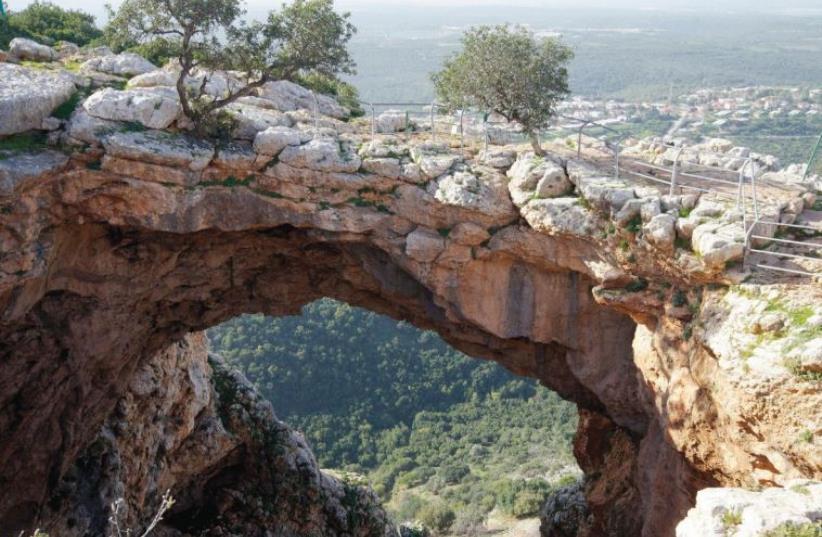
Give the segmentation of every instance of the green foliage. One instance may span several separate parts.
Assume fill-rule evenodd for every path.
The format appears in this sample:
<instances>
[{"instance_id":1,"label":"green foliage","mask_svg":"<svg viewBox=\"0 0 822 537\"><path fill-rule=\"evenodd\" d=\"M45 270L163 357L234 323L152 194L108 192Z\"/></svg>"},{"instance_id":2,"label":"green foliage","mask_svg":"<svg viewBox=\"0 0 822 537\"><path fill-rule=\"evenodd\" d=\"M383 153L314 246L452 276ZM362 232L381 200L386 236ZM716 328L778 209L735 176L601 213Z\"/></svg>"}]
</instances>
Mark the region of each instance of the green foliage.
<instances>
[{"instance_id":1,"label":"green foliage","mask_svg":"<svg viewBox=\"0 0 822 537\"><path fill-rule=\"evenodd\" d=\"M732 532L734 528L742 523L742 517L741 512L734 510L726 510L721 517L721 523L727 534L728 532Z\"/></svg>"},{"instance_id":2,"label":"green foliage","mask_svg":"<svg viewBox=\"0 0 822 537\"><path fill-rule=\"evenodd\" d=\"M183 2L168 2L164 0L124 0L116 12L112 12L105 33L106 42L115 49L143 47L158 59L175 56L181 69L177 87L183 111L194 123L200 135L211 136L207 122L219 110L272 80L293 80L313 73L332 78L341 73L354 73L354 63L345 47L355 31L348 14L335 13L332 0L295 0L290 4L284 4L279 12L270 12L266 22L245 22L241 0L187 0ZM191 87L184 82L199 69L239 71L243 83L219 96L208 95L204 84Z\"/></svg>"},{"instance_id":3,"label":"green foliage","mask_svg":"<svg viewBox=\"0 0 822 537\"><path fill-rule=\"evenodd\" d=\"M19 154L39 151L47 148L47 137L45 132L37 132L23 133L10 136L4 138L0 138L0 160Z\"/></svg>"},{"instance_id":4,"label":"green foliage","mask_svg":"<svg viewBox=\"0 0 822 537\"><path fill-rule=\"evenodd\" d=\"M60 41L69 41L81 46L85 45L102 36L102 32L95 26L94 17L79 10L67 10L49 2L36 1L22 10L9 13L7 19L0 18L0 48L7 48L9 41L15 37L25 37L47 44L52 45Z\"/></svg>"},{"instance_id":5,"label":"green foliage","mask_svg":"<svg viewBox=\"0 0 822 537\"><path fill-rule=\"evenodd\" d=\"M434 493L456 513L472 505L486 513L496 505L496 487L504 479L531 479L552 474L559 478L575 471L569 446L576 427L576 409L533 381L516 378L494 363L471 359L452 349L434 334L342 303L322 299L304 308L302 317L267 318L259 315L240 317L209 331L212 348L244 373L272 403L279 416L305 433L322 467L345 468L365 474L376 492L388 500L399 521L411 520ZM518 512L528 511L529 495L520 500Z\"/></svg>"},{"instance_id":6,"label":"green foliage","mask_svg":"<svg viewBox=\"0 0 822 537\"><path fill-rule=\"evenodd\" d=\"M417 514L417 519L426 527L432 530L437 534L444 534L451 526L455 520L455 512L447 505L441 501L435 501L422 507Z\"/></svg>"},{"instance_id":7,"label":"green foliage","mask_svg":"<svg viewBox=\"0 0 822 537\"><path fill-rule=\"evenodd\" d=\"M519 122L531 136L536 152L541 153L536 135L538 129L546 125L555 113L557 104L569 94L567 65L573 56L571 49L553 38L539 40L525 27L494 26L482 26L468 30L462 37L462 51L445 62L444 69L432 76L438 97L442 103L452 108L475 107L485 111L494 111L509 120Z\"/></svg>"},{"instance_id":8,"label":"green foliage","mask_svg":"<svg viewBox=\"0 0 822 537\"><path fill-rule=\"evenodd\" d=\"M625 289L629 292L640 292L648 288L648 281L643 278L637 278L625 286Z\"/></svg>"},{"instance_id":9,"label":"green foliage","mask_svg":"<svg viewBox=\"0 0 822 537\"><path fill-rule=\"evenodd\" d=\"M794 522L787 522L776 527L764 533L762 537L822 537L822 521L816 521L799 524Z\"/></svg>"},{"instance_id":10,"label":"green foliage","mask_svg":"<svg viewBox=\"0 0 822 537\"><path fill-rule=\"evenodd\" d=\"M351 112L351 117L358 117L363 116L365 112L361 105L357 88L353 85L349 83L330 76L314 72L298 76L296 82L307 88L322 94L332 96L343 106L347 107Z\"/></svg>"},{"instance_id":11,"label":"green foliage","mask_svg":"<svg viewBox=\"0 0 822 537\"><path fill-rule=\"evenodd\" d=\"M528 480L519 479L515 480L504 480L496 485L496 505L505 513L520 518L528 517L535 515L545 502L554 488L547 482L542 479L536 479Z\"/></svg>"}]
</instances>

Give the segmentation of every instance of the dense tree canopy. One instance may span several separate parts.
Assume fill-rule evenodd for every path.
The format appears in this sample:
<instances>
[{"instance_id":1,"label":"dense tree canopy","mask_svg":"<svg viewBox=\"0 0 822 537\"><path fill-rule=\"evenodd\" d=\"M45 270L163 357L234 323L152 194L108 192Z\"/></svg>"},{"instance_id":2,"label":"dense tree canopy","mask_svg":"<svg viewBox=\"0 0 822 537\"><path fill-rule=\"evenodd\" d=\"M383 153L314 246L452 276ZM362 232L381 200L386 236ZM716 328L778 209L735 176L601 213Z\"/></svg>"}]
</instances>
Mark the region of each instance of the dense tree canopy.
<instances>
[{"instance_id":1,"label":"dense tree canopy","mask_svg":"<svg viewBox=\"0 0 822 537\"><path fill-rule=\"evenodd\" d=\"M482 110L496 112L508 120L520 123L529 135L536 152L542 154L537 131L546 125L555 113L556 105L569 94L567 65L573 56L571 49L554 38L538 39L525 28L502 25L493 27L481 26L467 31L462 38L462 51L445 62L444 69L432 76L440 102L453 108L476 107Z\"/></svg>"},{"instance_id":2,"label":"dense tree canopy","mask_svg":"<svg viewBox=\"0 0 822 537\"><path fill-rule=\"evenodd\" d=\"M125 0L113 15L106 30L106 39L117 48L145 45L161 38L164 52L175 55L180 67L177 87L184 113L203 131L218 110L272 80L292 80L312 73L330 77L343 73L353 73L354 63L345 47L355 31L347 13L335 13L332 0L295 0L277 12L271 12L265 22L246 22L242 16L244 12L240 0ZM218 70L237 71L241 80L237 87L230 87L224 95L209 95L206 91L209 73ZM200 86L193 88L187 82L197 69L205 69Z\"/></svg>"},{"instance_id":3,"label":"dense tree canopy","mask_svg":"<svg viewBox=\"0 0 822 537\"><path fill-rule=\"evenodd\" d=\"M33 39L46 44L53 44L59 41L68 41L83 46L100 37L102 33L95 25L95 21L93 16L78 10L67 10L49 2L35 1L23 10L10 12L6 19L0 16L0 48L6 48L9 41L15 37L24 37Z\"/></svg>"},{"instance_id":4,"label":"dense tree canopy","mask_svg":"<svg viewBox=\"0 0 822 537\"><path fill-rule=\"evenodd\" d=\"M533 516L535 508L556 485L575 473L570 443L576 424L576 409L533 381L516 377L496 364L467 357L449 347L436 334L338 302L322 300L305 307L301 316L271 319L260 315L240 317L208 331L212 348L245 373L272 403L278 416L304 432L322 466L362 473L400 520L424 519L431 526L471 528L481 523L487 512L495 508L515 516Z\"/></svg>"}]
</instances>

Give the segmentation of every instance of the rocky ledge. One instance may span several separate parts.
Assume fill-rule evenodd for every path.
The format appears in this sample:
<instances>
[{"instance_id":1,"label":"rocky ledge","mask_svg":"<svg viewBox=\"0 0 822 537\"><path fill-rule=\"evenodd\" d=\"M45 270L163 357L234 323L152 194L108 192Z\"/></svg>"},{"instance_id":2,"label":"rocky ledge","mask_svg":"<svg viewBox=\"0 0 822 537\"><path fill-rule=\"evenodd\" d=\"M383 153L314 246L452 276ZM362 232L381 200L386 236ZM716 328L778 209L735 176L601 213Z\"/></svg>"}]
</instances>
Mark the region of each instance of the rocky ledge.
<instances>
[{"instance_id":1,"label":"rocky ledge","mask_svg":"<svg viewBox=\"0 0 822 537\"><path fill-rule=\"evenodd\" d=\"M586 478L581 491L550 502L572 507L567 517L545 511L545 535L696 536L703 526L697 492L712 487L738 487L770 496L790 493L796 481L822 478L819 444L822 361L822 292L812 278L767 278L744 267L743 215L722 195L675 194L603 171L593 154L571 159L558 145L544 158L516 146L462 152L419 135L370 135L370 127L347 119L347 110L284 81L232 106L235 139L219 144L194 139L167 80L168 68L140 74L123 88L85 89L62 118L42 117L51 147L7 150L0 162L0 449L0 487L14 492L0 497L0 525L9 528L55 528L67 536L106 526L105 502L122 495L134 526L144 524L166 488L181 499L161 527L169 535L197 534L366 535L384 531L384 516L368 493L320 474L303 440L286 429L240 379L214 359L207 364L201 336L190 335L243 312L285 315L320 297L332 297L434 329L457 348L537 379L580 407L580 422L573 449ZM777 218L798 219L816 203L814 181L769 179L785 197L771 206ZM22 88L0 91L0 112L5 99L36 99L48 115L62 100ZM30 68L0 64L0 72L34 78ZM819 519L818 494L800 515ZM31 129L29 116L10 131ZM229 85L231 73L212 78ZM773 525L795 519L774 516ZM775 224L760 233L779 233Z\"/></svg>"}]
</instances>

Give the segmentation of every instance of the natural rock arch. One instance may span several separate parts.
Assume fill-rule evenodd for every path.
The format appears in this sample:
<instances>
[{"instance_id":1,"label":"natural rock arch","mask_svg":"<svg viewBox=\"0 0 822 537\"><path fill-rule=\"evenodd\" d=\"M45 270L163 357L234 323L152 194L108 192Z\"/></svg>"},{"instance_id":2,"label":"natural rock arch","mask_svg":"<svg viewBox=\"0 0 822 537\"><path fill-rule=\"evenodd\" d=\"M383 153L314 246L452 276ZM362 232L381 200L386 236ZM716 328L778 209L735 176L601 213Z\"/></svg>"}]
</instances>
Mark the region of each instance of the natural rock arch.
<instances>
[{"instance_id":1,"label":"natural rock arch","mask_svg":"<svg viewBox=\"0 0 822 537\"><path fill-rule=\"evenodd\" d=\"M210 366L182 356L205 351L194 333L243 312L284 315L319 297L332 297L437 330L451 344L470 355L498 361L516 373L535 377L582 409L574 453L587 476L586 495L592 515L588 535L671 535L699 489L711 484L781 484L791 477L819 475L819 459L812 447L786 441L782 430L798 431L818 403L819 393L801 393L801 382L769 363L743 377L735 366L740 349L725 344L735 321L760 311L726 289L725 261L741 253L741 242L721 234L739 229L715 200L661 195L655 189L614 179L587 162L561 158L539 159L510 150L466 155L419 140L364 143L351 125L322 120L348 134L273 127L260 132L253 143L233 143L219 150L171 131L124 132L121 125L77 111L65 134L70 142L86 144L68 156L52 151L0 160L0 434L0 490L0 522L5 527L28 527L51 516L64 523L66 505L78 502L92 520L106 519L98 494L108 450L95 454L96 439L133 438L118 413L130 415L150 429L166 419L161 401L172 400L192 444L236 421L232 415L217 416L226 403L216 386L200 391L198 416L190 416L185 397L169 393L182 380L168 364L181 363L195 376ZM232 478L230 469L242 468L243 477L292 475L298 493L322 500L309 516L301 512L286 521L296 534L357 534L338 515L347 493L326 482L299 439L286 442L299 457L276 457L262 447L267 434L282 435L272 417L255 419L256 398L246 394L241 410L262 424L263 437L236 423L231 439L180 468L152 447L163 473L156 482L141 482L138 508L148 507L161 482L175 488L182 498L176 521L204 523L195 507ZM757 391L745 389L751 381L767 387L772 419L759 421ZM811 287L784 291L799 302L819 296ZM689 249L674 245L680 229L690 225ZM78 479L77 464L92 466L92 483ZM132 456L154 480L153 459ZM763 302L758 292L746 291L745 301ZM158 372L151 383L143 377L147 367ZM295 520L311 520L311 533ZM215 376L228 378L215 361ZM269 513L268 522L286 523Z\"/></svg>"}]
</instances>

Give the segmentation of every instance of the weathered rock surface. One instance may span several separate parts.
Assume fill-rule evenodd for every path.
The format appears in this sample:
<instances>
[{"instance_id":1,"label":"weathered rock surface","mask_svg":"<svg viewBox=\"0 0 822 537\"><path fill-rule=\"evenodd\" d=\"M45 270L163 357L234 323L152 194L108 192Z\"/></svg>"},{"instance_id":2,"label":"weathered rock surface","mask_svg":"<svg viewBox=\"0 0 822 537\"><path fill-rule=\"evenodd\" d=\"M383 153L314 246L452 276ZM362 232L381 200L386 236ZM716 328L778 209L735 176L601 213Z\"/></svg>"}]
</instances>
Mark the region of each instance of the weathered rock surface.
<instances>
[{"instance_id":1,"label":"weathered rock surface","mask_svg":"<svg viewBox=\"0 0 822 537\"><path fill-rule=\"evenodd\" d=\"M434 329L467 354L498 361L516 374L531 376L578 405L582 414L573 449L583 471L588 535L671 537L701 488L721 486L763 487L822 477L817 428L822 401L816 378L822 292L810 282L730 284L725 265L737 256L742 227L731 207L708 199L687 200L690 216L679 216L687 201L611 176L593 164L572 160L520 178L521 191L536 193L547 174L546 193L567 181L574 188L557 197L514 200L504 161L519 160L508 153L482 159L425 141L370 140L367 133L285 125L253 124L246 139L215 148L174 132L136 131L122 121L168 126L178 119L178 103L168 87L105 90L90 97L62 134L82 145L60 159L48 152L27 152L6 170L33 170L9 181L0 205L0 468L0 512L0 526L14 532L78 517L93 525L107 517L100 509L112 495L92 471L93 484L72 487L73 468L87 460L92 470L115 460L93 451L127 412L140 437L125 436L104 448L125 469L100 477L130 497L135 525L144 524L162 487L168 485L182 502L166 526L184 532L218 531L222 524L197 513L219 511L249 534L266 524L283 528L282 535L333 534L334 520L352 520L333 506L333 485L318 477L303 443L289 436L294 458L272 458L248 424L278 429L274 418L256 419L259 400L221 415L220 398L175 353L188 335L245 312L285 315L316 299L329 296ZM250 492L236 477L264 487L299 474L308 481L300 499L248 516ZM153 468L158 437L179 461ZM216 393L227 378L218 372L211 382Z\"/></svg>"},{"instance_id":2,"label":"weathered rock surface","mask_svg":"<svg viewBox=\"0 0 822 537\"><path fill-rule=\"evenodd\" d=\"M763 537L769 532L785 526L805 526L816 530L806 530L805 536L822 531L822 483L801 481L786 483L786 488L771 488L758 492L740 489L708 488L698 492L696 506L688 512L687 517L677 526L676 537L724 537L728 535L739 537Z\"/></svg>"},{"instance_id":3,"label":"weathered rock surface","mask_svg":"<svg viewBox=\"0 0 822 537\"><path fill-rule=\"evenodd\" d=\"M127 52L122 53L102 56L89 59L81 65L81 69L95 71L122 76L132 76L145 74L155 70L156 66L138 54Z\"/></svg>"},{"instance_id":4,"label":"weathered rock surface","mask_svg":"<svg viewBox=\"0 0 822 537\"><path fill-rule=\"evenodd\" d=\"M157 129L163 129L170 126L181 115L181 107L176 91L169 88L156 87L125 90L118 90L107 88L97 91L86 99L83 106L87 113L96 118L108 120L137 122L148 128Z\"/></svg>"},{"instance_id":5,"label":"weathered rock surface","mask_svg":"<svg viewBox=\"0 0 822 537\"><path fill-rule=\"evenodd\" d=\"M44 61L52 61L58 58L55 50L50 47L25 38L13 38L9 44L9 53L19 60Z\"/></svg>"},{"instance_id":6,"label":"weathered rock surface","mask_svg":"<svg viewBox=\"0 0 822 537\"><path fill-rule=\"evenodd\" d=\"M348 117L351 113L346 108L341 106L333 99L327 96L313 93L309 90L292 82L285 80L266 83L259 91L259 96L271 102L277 110L286 111L303 109L312 110L317 109L320 114L340 119Z\"/></svg>"},{"instance_id":7,"label":"weathered rock surface","mask_svg":"<svg viewBox=\"0 0 822 537\"><path fill-rule=\"evenodd\" d=\"M76 88L72 78L59 72L43 71L7 63L0 63L0 136L19 133L34 129L39 129L44 119L50 115L52 111L71 97Z\"/></svg>"}]
</instances>

